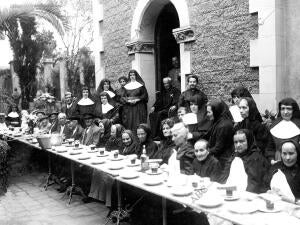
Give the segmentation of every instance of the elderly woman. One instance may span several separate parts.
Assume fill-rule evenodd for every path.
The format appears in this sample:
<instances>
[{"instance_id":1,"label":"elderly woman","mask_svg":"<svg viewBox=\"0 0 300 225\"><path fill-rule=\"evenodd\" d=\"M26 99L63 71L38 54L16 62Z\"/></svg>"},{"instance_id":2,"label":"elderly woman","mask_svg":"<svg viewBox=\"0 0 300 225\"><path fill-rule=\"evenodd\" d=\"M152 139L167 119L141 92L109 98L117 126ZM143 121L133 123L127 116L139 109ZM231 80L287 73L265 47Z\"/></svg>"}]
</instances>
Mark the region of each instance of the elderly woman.
<instances>
[{"instance_id":1,"label":"elderly woman","mask_svg":"<svg viewBox=\"0 0 300 225\"><path fill-rule=\"evenodd\" d=\"M189 132L187 127L181 122L182 123L176 123L171 130L172 135L172 139L176 146L175 149L177 152L177 160L179 160L181 173L186 174L193 174L193 170L192 163L195 157L193 147L188 141L188 134Z\"/></svg>"},{"instance_id":2,"label":"elderly woman","mask_svg":"<svg viewBox=\"0 0 300 225\"><path fill-rule=\"evenodd\" d=\"M243 121L239 122L235 127L235 131L239 130L240 129L248 129L252 131L254 135L258 148L262 151L264 156L268 159L268 160L270 164L273 159L274 161L275 153L275 146L274 141L270 132L267 127L263 124L262 125L262 120L261 116L253 99L246 97L241 99L239 103L240 112L243 119Z\"/></svg>"},{"instance_id":3,"label":"elderly woman","mask_svg":"<svg viewBox=\"0 0 300 225\"><path fill-rule=\"evenodd\" d=\"M194 148L194 152L196 157L193 162L193 173L196 174L201 177L208 177L213 181L219 182L219 175L221 171L221 166L219 161L211 154L210 153L208 147L208 141L204 140L205 139L200 139L195 143Z\"/></svg>"},{"instance_id":4,"label":"elderly woman","mask_svg":"<svg viewBox=\"0 0 300 225\"><path fill-rule=\"evenodd\" d=\"M138 157L140 157L142 153L143 149L143 146L145 146L147 156L150 158L152 158L158 148L157 144L153 141L152 137L151 128L146 124L140 124L137 128L137 135L139 142L139 148Z\"/></svg>"},{"instance_id":5,"label":"elderly woman","mask_svg":"<svg viewBox=\"0 0 300 225\"><path fill-rule=\"evenodd\" d=\"M171 128L174 126L174 121L171 119L166 119L161 122L161 127L163 135L163 137L161 141L157 152L155 152L152 158L157 159L162 159L161 165L162 164L168 164L168 161L170 157L175 146L174 142L172 140Z\"/></svg>"},{"instance_id":6,"label":"elderly woman","mask_svg":"<svg viewBox=\"0 0 300 225\"><path fill-rule=\"evenodd\" d=\"M123 146L120 152L122 155L137 154L138 154L139 149L139 145L135 137L135 136L131 130L124 130L122 133L122 140Z\"/></svg>"},{"instance_id":7,"label":"elderly woman","mask_svg":"<svg viewBox=\"0 0 300 225\"><path fill-rule=\"evenodd\" d=\"M266 159L256 145L254 137L251 131L246 129L242 129L235 132L234 139L235 155L234 153L233 159L234 161L234 157L238 157L242 160L245 172L247 176L247 184L246 191L257 193L264 193L267 189L264 180L265 175L266 175L269 168L269 164Z\"/></svg>"},{"instance_id":8,"label":"elderly woman","mask_svg":"<svg viewBox=\"0 0 300 225\"><path fill-rule=\"evenodd\" d=\"M111 126L110 136L108 140L105 145L106 152L107 151L117 150L121 151L123 145L122 140L122 132L124 131L124 127L120 124L115 124Z\"/></svg>"},{"instance_id":9,"label":"elderly woman","mask_svg":"<svg viewBox=\"0 0 300 225\"><path fill-rule=\"evenodd\" d=\"M125 95L123 96L126 100L123 110L124 117L122 118L123 122L124 125L126 129L135 130L138 125L142 123L146 123L147 121L147 111L148 93L146 89L145 84L143 80L140 76L137 71L133 70L129 70L128 78L129 82L124 86L126 91L125 90Z\"/></svg>"},{"instance_id":10,"label":"elderly woman","mask_svg":"<svg viewBox=\"0 0 300 225\"><path fill-rule=\"evenodd\" d=\"M100 102L97 103L95 109L95 115L96 115L101 119L108 119L114 124L118 122L119 120L119 108L115 105L112 102L110 96L107 92L101 92L100 95Z\"/></svg>"},{"instance_id":11,"label":"elderly woman","mask_svg":"<svg viewBox=\"0 0 300 225\"><path fill-rule=\"evenodd\" d=\"M297 103L294 99L290 98L285 98L280 101L278 105L278 109L279 111L276 120L271 124L270 131L274 139L276 147L275 160L278 161L281 159L280 153L280 149L283 142L290 139L294 139L295 141L299 142L300 132L300 111L299 107Z\"/></svg>"},{"instance_id":12,"label":"elderly woman","mask_svg":"<svg viewBox=\"0 0 300 225\"><path fill-rule=\"evenodd\" d=\"M99 136L99 140L97 146L98 147L103 147L105 146L107 142L110 137L111 125L112 125L110 120L108 119L102 119L104 120L100 120L98 124L100 134Z\"/></svg>"},{"instance_id":13,"label":"elderly woman","mask_svg":"<svg viewBox=\"0 0 300 225\"><path fill-rule=\"evenodd\" d=\"M283 142L282 146L280 150L281 161L278 162L271 166L269 173L268 180L268 184L270 184L273 177L276 172L280 170L285 176L287 182L290 189L296 200L300 198L300 167L299 154L300 154L299 150L300 150L298 142L293 141L295 140L291 140L289 141ZM282 189L278 186L279 187L271 187L273 192L274 192L281 196L283 199L291 201L290 196L285 196L285 195Z\"/></svg>"}]
</instances>

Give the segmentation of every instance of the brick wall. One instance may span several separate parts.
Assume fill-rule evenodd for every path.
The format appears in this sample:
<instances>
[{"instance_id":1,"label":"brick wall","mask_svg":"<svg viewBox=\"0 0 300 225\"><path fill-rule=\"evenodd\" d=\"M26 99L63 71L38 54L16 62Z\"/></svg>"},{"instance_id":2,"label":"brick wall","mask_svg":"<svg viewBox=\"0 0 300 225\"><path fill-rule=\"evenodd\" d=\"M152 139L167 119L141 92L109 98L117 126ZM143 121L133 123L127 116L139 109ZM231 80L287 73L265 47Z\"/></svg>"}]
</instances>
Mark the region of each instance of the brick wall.
<instances>
[{"instance_id":1,"label":"brick wall","mask_svg":"<svg viewBox=\"0 0 300 225\"><path fill-rule=\"evenodd\" d=\"M221 96L226 99L229 96L232 89L240 83L250 88L252 93L258 93L259 83L258 68L249 68L250 58L250 39L256 39L258 27L257 20L257 15L249 15L249 9L248 0L187 0L190 17L190 22L195 31L196 39L194 43L185 45L191 50L192 72L200 77L202 82L201 87L210 97L215 96ZM105 76L114 80L121 75L127 75L128 71L131 67L131 60L127 54L125 43L130 40L130 32L133 13L136 6L137 0L102 0L104 8L104 19L103 23L104 29L104 54Z\"/></svg>"}]
</instances>

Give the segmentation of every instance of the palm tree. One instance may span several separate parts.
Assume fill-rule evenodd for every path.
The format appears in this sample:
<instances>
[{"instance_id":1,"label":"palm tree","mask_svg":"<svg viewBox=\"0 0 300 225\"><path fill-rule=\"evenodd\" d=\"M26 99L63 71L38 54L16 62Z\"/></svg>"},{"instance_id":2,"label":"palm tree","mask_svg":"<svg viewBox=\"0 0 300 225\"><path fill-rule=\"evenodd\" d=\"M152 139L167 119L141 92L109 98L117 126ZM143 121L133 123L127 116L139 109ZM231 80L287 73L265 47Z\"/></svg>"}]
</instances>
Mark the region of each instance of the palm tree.
<instances>
[{"instance_id":1,"label":"palm tree","mask_svg":"<svg viewBox=\"0 0 300 225\"><path fill-rule=\"evenodd\" d=\"M55 29L62 35L64 34L64 30L69 28L67 17L62 14L60 8L57 4L50 3L48 4L19 4L21 5L13 4L8 7L0 8L0 38L6 35L11 39L14 34L15 25L17 21L20 22L27 23L25 22L31 23L33 18L37 18L42 19L52 24Z\"/></svg>"}]
</instances>

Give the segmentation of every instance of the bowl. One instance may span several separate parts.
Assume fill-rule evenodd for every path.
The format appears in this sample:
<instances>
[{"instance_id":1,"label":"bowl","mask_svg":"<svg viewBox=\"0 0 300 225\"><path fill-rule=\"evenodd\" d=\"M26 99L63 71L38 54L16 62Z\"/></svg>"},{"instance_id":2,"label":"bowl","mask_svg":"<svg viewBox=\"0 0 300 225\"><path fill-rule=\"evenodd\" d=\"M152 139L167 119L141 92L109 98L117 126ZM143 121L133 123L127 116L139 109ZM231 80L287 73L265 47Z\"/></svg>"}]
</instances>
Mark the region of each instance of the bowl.
<instances>
[{"instance_id":1,"label":"bowl","mask_svg":"<svg viewBox=\"0 0 300 225\"><path fill-rule=\"evenodd\" d=\"M52 148L51 139L51 135L49 134L45 134L47 135L41 135L36 137L39 144L42 149L50 149Z\"/></svg>"}]
</instances>

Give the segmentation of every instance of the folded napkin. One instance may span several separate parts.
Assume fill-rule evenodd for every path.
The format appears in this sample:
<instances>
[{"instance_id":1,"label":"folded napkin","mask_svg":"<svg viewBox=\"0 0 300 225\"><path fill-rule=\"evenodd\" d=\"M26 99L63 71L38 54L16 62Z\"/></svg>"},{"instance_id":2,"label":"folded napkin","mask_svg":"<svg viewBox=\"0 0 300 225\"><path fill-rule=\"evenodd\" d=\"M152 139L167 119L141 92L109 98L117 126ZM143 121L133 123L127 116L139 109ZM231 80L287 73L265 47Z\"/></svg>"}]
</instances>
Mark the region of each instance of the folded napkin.
<instances>
[{"instance_id":1,"label":"folded napkin","mask_svg":"<svg viewBox=\"0 0 300 225\"><path fill-rule=\"evenodd\" d=\"M245 171L244 164L241 158L239 157L235 157L231 164L229 177L228 178L226 184L227 185L233 186L237 186L237 190L240 191L245 191L247 187L248 177Z\"/></svg>"},{"instance_id":2,"label":"folded napkin","mask_svg":"<svg viewBox=\"0 0 300 225\"><path fill-rule=\"evenodd\" d=\"M273 190L277 193L282 197L287 198L287 199L293 201L291 202L295 202L295 197L292 192L290 187L284 174L281 170L278 170L273 176L271 180L270 186L272 190Z\"/></svg>"}]
</instances>

